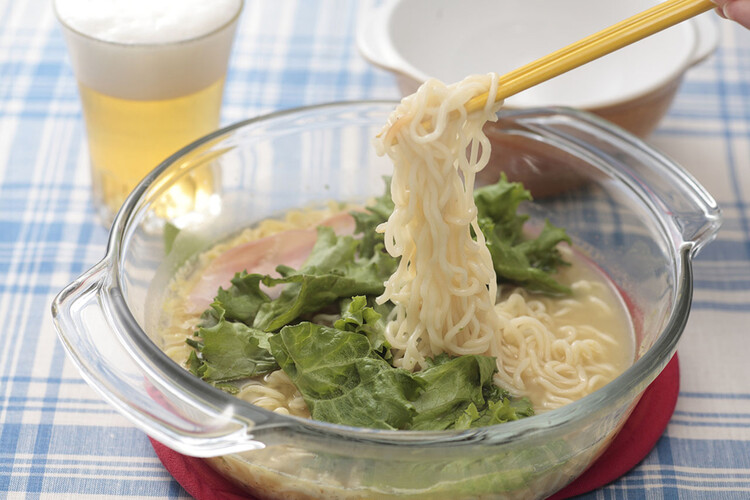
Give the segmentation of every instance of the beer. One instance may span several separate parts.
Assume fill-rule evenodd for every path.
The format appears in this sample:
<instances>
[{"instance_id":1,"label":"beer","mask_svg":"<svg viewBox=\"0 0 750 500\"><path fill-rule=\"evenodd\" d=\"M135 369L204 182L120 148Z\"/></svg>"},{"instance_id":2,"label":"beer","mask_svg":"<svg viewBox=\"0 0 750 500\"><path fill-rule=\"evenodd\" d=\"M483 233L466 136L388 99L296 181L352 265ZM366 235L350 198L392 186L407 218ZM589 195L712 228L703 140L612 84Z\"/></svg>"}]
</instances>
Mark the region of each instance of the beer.
<instances>
[{"instance_id":1,"label":"beer","mask_svg":"<svg viewBox=\"0 0 750 500\"><path fill-rule=\"evenodd\" d=\"M89 145L94 203L104 222L109 223L131 190L152 169L177 150L218 127L227 63L242 0L56 0L55 9L63 27L79 89ZM193 209L212 195L215 179L209 165L187 174L160 198L157 213L170 219Z\"/></svg>"},{"instance_id":2,"label":"beer","mask_svg":"<svg viewBox=\"0 0 750 500\"><path fill-rule=\"evenodd\" d=\"M112 213L118 209L134 186L156 165L183 146L217 128L219 123L219 112L222 96L223 78L209 86L190 95L156 101L144 101L121 99L100 93L81 84L79 88L88 132L89 147L92 170L92 184L94 192ZM209 196L213 190L212 171L193 172L163 197L161 211L163 216L172 218L189 209L202 197Z\"/></svg>"}]
</instances>

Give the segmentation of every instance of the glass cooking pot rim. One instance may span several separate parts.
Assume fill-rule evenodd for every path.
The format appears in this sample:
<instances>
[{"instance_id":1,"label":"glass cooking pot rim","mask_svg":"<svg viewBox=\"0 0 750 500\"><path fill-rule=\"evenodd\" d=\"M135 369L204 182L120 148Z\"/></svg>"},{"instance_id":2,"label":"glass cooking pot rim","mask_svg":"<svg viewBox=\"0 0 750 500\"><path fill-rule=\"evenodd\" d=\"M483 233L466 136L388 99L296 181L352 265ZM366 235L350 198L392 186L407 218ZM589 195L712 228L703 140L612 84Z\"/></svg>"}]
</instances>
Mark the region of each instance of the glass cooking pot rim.
<instances>
[{"instance_id":1,"label":"glass cooking pot rim","mask_svg":"<svg viewBox=\"0 0 750 500\"><path fill-rule=\"evenodd\" d=\"M169 358L150 338L133 316L121 291L119 266L123 257L121 253L142 197L154 181L182 157L205 144L243 128L285 117L324 110L395 106L398 101L382 100L327 103L284 110L241 121L222 128L186 146L165 160L144 178L127 199L115 218L109 237L105 262L109 263L109 286L106 300L110 301L110 309L122 327L115 330L121 341L129 342L141 357L136 360L146 372L172 391L192 401L198 400L220 414L231 408L231 417L250 426L249 432L256 433L264 428L288 427L310 434L389 444L415 445L472 443L490 438L495 443L528 436L573 424L584 418L590 418L611 407L621 398L631 397L646 388L671 358L687 320L692 298L692 275L690 258L695 246L683 241L672 255L676 276L674 305L665 327L651 347L622 374L602 388L576 401L554 410L523 419L492 426L459 431L402 431L359 428L279 414L258 407L218 389L196 377ZM515 110L502 114L502 118L513 120L532 115L563 116L570 120L592 126L650 154L653 159L700 187L688 173L638 139L589 113L573 109L552 107L529 110ZM633 181L621 178L630 190L639 191L644 189ZM714 202L705 191L700 194ZM557 145L546 136L544 141ZM655 212L659 219L665 218Z\"/></svg>"}]
</instances>

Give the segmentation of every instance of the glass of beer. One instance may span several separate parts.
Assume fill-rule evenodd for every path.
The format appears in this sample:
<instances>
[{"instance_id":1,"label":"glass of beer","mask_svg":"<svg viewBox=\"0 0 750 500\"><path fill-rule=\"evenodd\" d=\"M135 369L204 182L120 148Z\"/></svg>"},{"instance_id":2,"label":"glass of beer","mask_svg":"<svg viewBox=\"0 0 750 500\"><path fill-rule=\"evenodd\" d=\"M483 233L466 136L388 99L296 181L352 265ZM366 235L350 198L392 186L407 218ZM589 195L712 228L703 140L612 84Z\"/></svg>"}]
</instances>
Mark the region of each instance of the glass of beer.
<instances>
[{"instance_id":1,"label":"glass of beer","mask_svg":"<svg viewBox=\"0 0 750 500\"><path fill-rule=\"evenodd\" d=\"M243 0L54 0L54 8L61 25L79 87L89 146L94 204L103 222L109 224L131 190L152 169L177 150L218 127L223 90L229 56ZM209 165L201 170L190 172L162 198L155 210L167 219L194 209L212 196L215 180Z\"/></svg>"}]
</instances>

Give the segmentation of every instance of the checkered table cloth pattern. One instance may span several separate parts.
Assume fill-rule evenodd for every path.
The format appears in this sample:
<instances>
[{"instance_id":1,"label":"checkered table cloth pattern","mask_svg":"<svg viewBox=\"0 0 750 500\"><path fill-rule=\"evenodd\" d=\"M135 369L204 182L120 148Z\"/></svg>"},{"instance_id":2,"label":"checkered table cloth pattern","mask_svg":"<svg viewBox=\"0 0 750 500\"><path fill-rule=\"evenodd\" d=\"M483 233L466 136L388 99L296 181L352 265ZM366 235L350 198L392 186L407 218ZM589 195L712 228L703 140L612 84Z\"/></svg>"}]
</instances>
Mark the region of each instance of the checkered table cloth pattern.
<instances>
[{"instance_id":1,"label":"checkered table cloth pattern","mask_svg":"<svg viewBox=\"0 0 750 500\"><path fill-rule=\"evenodd\" d=\"M0 1L0 498L188 498L186 494L162 467L146 438L87 386L66 357L53 328L49 306L55 294L104 255L107 231L97 223L91 203L87 150L76 85L63 41L48 0ZM643 463L621 479L585 497L598 499L689 498L750 499L750 186L750 33L729 22L721 22L721 43L716 54L690 72L670 112L649 142L684 166L715 196L724 212L724 223L717 240L704 249L695 263L694 309L680 345L682 384L676 412L662 439ZM399 98L393 76L368 64L358 54L353 42L359 4L353 0L248 1L242 16L226 86L222 121L228 123L278 109L336 100Z\"/></svg>"}]
</instances>

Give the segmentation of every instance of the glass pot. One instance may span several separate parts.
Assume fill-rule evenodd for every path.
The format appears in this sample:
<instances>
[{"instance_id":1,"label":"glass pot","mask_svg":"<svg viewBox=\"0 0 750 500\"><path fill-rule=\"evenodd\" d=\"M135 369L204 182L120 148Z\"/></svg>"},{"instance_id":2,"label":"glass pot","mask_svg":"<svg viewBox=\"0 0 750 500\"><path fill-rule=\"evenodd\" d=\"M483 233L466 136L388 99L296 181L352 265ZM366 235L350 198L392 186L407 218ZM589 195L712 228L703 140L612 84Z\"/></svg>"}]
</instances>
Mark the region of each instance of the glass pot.
<instances>
[{"instance_id":1,"label":"glass pot","mask_svg":"<svg viewBox=\"0 0 750 500\"><path fill-rule=\"evenodd\" d=\"M636 361L622 375L601 389L563 408L514 422L466 431L417 432L361 429L279 415L254 406L199 380L164 354L158 344L160 306L167 284L183 262L237 231L288 210L333 200L361 202L382 192L390 161L376 156L370 143L395 105L392 101L330 104L280 112L231 125L189 145L160 164L134 190L114 221L105 258L59 294L52 307L55 323L66 350L87 381L137 427L179 453L206 458L219 471L246 487L257 498L385 498L393 496L420 498L528 498L549 496L577 477L601 454L628 416L640 396L671 358L688 317L692 293L691 258L714 236L720 224L720 212L711 196L684 170L633 136L589 114L561 108L510 112L486 129L493 143L492 160L481 176L484 183L496 180L501 170L525 182L537 199L528 209L532 221L547 219L567 229L577 247L594 260L626 297L636 331ZM214 176L215 191L193 211L165 220L154 210L171 185L203 168Z\"/></svg>"}]
</instances>

